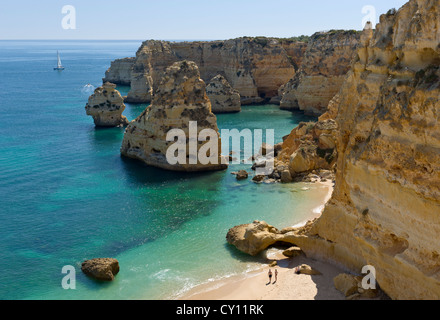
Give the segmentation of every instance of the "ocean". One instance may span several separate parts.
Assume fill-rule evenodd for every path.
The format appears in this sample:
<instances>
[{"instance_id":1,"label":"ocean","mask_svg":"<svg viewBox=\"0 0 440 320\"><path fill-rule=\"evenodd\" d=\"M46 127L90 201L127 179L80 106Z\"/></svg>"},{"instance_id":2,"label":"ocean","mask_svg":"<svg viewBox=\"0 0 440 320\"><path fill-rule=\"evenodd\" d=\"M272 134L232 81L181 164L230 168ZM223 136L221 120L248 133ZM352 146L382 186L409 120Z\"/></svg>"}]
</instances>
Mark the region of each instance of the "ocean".
<instances>
[{"instance_id":1,"label":"ocean","mask_svg":"<svg viewBox=\"0 0 440 320\"><path fill-rule=\"evenodd\" d=\"M264 220L279 228L301 223L309 217L321 197L318 184L254 184L249 180L237 181L231 172L251 168L245 164L231 165L226 171L188 174L171 172L147 166L134 160L122 158L119 152L124 132L123 128L97 129L84 110L90 92L84 89L87 84L98 87L112 59L134 56L142 41L0 41L0 108L2 121L0 127L0 299L173 299L194 286L257 269L265 256L249 257L227 244L225 238L228 228L255 220ZM275 142L279 142L301 121L315 120L298 112L281 111L277 105L243 106L242 113L217 115L219 129L275 129ZM112 283L96 282L81 273L81 261L98 257L111 257L119 260L121 270ZM76 289L67 291L62 286L62 268L69 265L76 269ZM135 119L148 105L127 105L124 115L130 120ZM54 71L57 49L66 68L63 72ZM117 87L123 95L127 94L129 87Z\"/></svg>"}]
</instances>

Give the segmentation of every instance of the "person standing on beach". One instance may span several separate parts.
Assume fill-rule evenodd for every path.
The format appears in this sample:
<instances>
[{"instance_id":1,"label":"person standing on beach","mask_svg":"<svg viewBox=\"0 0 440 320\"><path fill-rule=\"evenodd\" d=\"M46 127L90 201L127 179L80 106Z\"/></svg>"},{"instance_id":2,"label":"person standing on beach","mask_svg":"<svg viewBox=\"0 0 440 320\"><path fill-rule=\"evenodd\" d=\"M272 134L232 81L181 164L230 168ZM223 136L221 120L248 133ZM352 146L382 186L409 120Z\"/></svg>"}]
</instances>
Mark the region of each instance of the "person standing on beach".
<instances>
[{"instance_id":1,"label":"person standing on beach","mask_svg":"<svg viewBox=\"0 0 440 320\"><path fill-rule=\"evenodd\" d=\"M279 270L275 269L275 282L273 283L277 282L278 271Z\"/></svg>"},{"instance_id":2,"label":"person standing on beach","mask_svg":"<svg viewBox=\"0 0 440 320\"><path fill-rule=\"evenodd\" d=\"M268 272L269 280L269 285L271 282L272 276L272 272L270 268Z\"/></svg>"}]
</instances>

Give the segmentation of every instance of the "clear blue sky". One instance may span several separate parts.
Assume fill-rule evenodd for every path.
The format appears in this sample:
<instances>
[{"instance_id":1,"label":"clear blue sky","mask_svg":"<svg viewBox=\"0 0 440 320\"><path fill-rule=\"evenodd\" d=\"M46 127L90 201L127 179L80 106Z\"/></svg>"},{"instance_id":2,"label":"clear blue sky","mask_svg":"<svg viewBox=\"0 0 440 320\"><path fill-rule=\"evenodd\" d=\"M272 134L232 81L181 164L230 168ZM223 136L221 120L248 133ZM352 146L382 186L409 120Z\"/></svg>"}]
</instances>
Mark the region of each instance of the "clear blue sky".
<instances>
[{"instance_id":1,"label":"clear blue sky","mask_svg":"<svg viewBox=\"0 0 440 320\"><path fill-rule=\"evenodd\" d=\"M76 0L16 0L12 1L2 1L0 12L0 39L125 39L129 40L160 39L164 40L199 39L211 40L233 38L243 36L262 36L289 37L303 34L310 35L317 31L336 29L361 29L362 21L366 14L361 12L363 7L369 5L374 6L378 16L392 8L400 8L407 0L337 0L333 1L323 0L205 0L126 0L122 1ZM76 10L76 30L66 30L62 28L63 15L61 11L64 5L73 5Z\"/></svg>"}]
</instances>

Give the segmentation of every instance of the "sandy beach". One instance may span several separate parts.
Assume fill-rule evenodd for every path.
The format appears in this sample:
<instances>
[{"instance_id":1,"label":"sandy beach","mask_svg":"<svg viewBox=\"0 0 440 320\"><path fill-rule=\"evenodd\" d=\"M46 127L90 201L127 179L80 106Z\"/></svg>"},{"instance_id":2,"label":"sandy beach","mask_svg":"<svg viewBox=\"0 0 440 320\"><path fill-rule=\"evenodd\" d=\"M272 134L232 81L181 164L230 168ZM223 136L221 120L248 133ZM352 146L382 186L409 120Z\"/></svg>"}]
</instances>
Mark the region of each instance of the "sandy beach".
<instances>
[{"instance_id":1,"label":"sandy beach","mask_svg":"<svg viewBox=\"0 0 440 320\"><path fill-rule=\"evenodd\" d=\"M267 254L268 261L277 260L277 267L271 267L267 264L262 264L261 269L250 272L244 275L239 275L226 279L215 281L195 287L183 295L178 299L185 300L345 300L345 296L334 288L333 278L339 274L346 271L331 264L308 258L303 254L294 258L286 258L282 253L282 249L271 248L267 250ZM310 219L315 218L321 214L333 191L333 183L330 181L320 183L328 188L328 192L320 204L316 204L318 209L311 212ZM306 264L322 273L322 275L299 275L294 272L295 268L302 264ZM269 284L268 272L270 268L274 274L276 268L278 272L278 277L277 282L272 276L272 282Z\"/></svg>"}]
</instances>

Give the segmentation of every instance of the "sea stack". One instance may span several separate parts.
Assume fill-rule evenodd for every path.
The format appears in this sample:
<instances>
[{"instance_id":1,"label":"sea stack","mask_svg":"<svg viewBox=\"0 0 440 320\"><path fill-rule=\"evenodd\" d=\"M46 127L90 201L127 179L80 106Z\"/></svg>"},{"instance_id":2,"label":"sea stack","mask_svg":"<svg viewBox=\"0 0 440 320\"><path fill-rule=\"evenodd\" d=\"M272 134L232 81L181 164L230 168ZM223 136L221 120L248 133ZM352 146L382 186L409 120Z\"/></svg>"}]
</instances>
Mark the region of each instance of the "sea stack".
<instances>
[{"instance_id":1,"label":"sea stack","mask_svg":"<svg viewBox=\"0 0 440 320\"><path fill-rule=\"evenodd\" d=\"M207 94L211 102L212 108L212 113L225 113L240 112L241 108L240 95L238 91L233 89L226 79L221 75L217 75L209 83L206 88Z\"/></svg>"},{"instance_id":2,"label":"sea stack","mask_svg":"<svg viewBox=\"0 0 440 320\"><path fill-rule=\"evenodd\" d=\"M112 83L106 82L103 86L96 89L94 93L90 96L87 104L85 108L86 110L86 114L92 116L97 127L115 127L128 125L129 122L126 117L121 114L125 109L122 96L116 89L116 85Z\"/></svg>"},{"instance_id":3,"label":"sea stack","mask_svg":"<svg viewBox=\"0 0 440 320\"><path fill-rule=\"evenodd\" d=\"M130 123L126 130L121 149L121 155L140 160L149 165L173 171L198 171L221 170L227 167L221 156L221 141L219 136L216 117L211 111L211 104L206 93L206 85L200 77L199 69L195 63L190 61L183 61L175 63L166 69L159 86L154 95L152 103L139 117ZM167 155L168 149L179 143L184 150L185 159L176 163L171 162ZM216 150L209 148L209 156L211 160L207 163L203 162L196 156L214 144ZM182 132L185 136L184 140L167 139L170 130ZM210 129L203 132L215 133L215 140L211 135L208 141L201 140L200 133L206 129Z\"/></svg>"}]
</instances>

